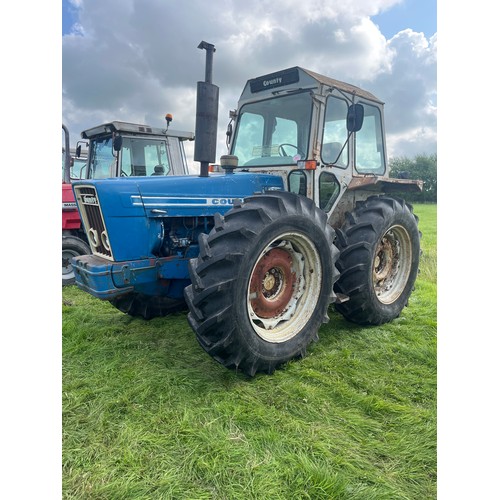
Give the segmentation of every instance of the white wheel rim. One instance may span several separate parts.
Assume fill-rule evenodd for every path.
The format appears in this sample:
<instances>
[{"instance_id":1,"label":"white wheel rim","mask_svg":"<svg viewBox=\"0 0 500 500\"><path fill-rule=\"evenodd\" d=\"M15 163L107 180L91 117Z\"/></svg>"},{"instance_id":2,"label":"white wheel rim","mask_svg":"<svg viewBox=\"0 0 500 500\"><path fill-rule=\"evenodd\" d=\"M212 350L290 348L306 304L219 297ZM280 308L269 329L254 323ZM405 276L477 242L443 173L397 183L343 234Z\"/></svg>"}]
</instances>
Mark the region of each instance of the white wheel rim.
<instances>
[{"instance_id":1,"label":"white wheel rim","mask_svg":"<svg viewBox=\"0 0 500 500\"><path fill-rule=\"evenodd\" d=\"M399 298L405 289L411 271L412 253L411 240L408 232L403 226L395 225L389 228L380 240L377 246L372 267L372 280L375 293L379 301L384 304L391 304Z\"/></svg>"},{"instance_id":2,"label":"white wheel rim","mask_svg":"<svg viewBox=\"0 0 500 500\"><path fill-rule=\"evenodd\" d=\"M250 322L257 335L268 342L281 343L289 340L298 334L313 315L320 295L322 280L322 267L320 257L315 245L307 236L296 232L288 232L282 234L269 243L258 257L251 273L247 293L247 309Z\"/></svg>"}]
</instances>

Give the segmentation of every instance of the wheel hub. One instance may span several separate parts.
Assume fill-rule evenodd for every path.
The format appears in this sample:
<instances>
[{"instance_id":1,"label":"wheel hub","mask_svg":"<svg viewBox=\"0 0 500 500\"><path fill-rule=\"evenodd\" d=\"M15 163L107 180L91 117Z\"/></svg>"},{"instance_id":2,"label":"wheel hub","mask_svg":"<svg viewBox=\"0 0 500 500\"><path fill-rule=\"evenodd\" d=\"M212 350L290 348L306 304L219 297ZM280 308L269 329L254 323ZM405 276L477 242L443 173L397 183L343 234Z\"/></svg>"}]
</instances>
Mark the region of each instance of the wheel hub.
<instances>
[{"instance_id":1,"label":"wheel hub","mask_svg":"<svg viewBox=\"0 0 500 500\"><path fill-rule=\"evenodd\" d=\"M376 254L374 266L374 272L376 283L386 279L390 273L393 266L393 262L396 256L393 245L388 237L384 237L380 243Z\"/></svg>"},{"instance_id":2,"label":"wheel hub","mask_svg":"<svg viewBox=\"0 0 500 500\"><path fill-rule=\"evenodd\" d=\"M276 276L277 272L281 274L281 271L278 269L274 268L268 272L264 278L263 287L265 291L264 294L272 292L279 283L280 276Z\"/></svg>"},{"instance_id":3,"label":"wheel hub","mask_svg":"<svg viewBox=\"0 0 500 500\"><path fill-rule=\"evenodd\" d=\"M296 274L292 267L293 262L289 252L281 248L273 248L266 253L259 261L254 270L250 284L250 302L253 310L259 317L268 319L277 316L283 312L292 297L294 289L294 284L296 280Z\"/></svg>"}]
</instances>

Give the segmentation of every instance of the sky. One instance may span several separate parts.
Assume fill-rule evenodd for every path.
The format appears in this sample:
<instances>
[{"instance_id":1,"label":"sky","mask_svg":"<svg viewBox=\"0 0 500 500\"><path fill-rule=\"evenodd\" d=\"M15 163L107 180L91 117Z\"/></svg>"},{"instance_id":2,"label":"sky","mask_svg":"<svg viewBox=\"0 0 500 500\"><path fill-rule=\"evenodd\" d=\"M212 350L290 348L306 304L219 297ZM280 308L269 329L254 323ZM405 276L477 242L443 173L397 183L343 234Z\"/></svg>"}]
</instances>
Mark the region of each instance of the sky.
<instances>
[{"instance_id":1,"label":"sky","mask_svg":"<svg viewBox=\"0 0 500 500\"><path fill-rule=\"evenodd\" d=\"M73 145L80 137L81 131L107 121L118 120L162 126L166 112L174 115L173 129L195 131L196 82L204 79L205 52L196 48L201 40L215 44L213 83L220 87L217 158L226 153L225 132L231 109L235 109L245 82L250 78L298 65L327 76L366 88L386 103L385 114L389 157L437 153L437 9L436 0L258 0L239 2L232 0L179 2L171 0L107 0L62 0L62 119L70 131ZM192 162L193 144L186 148L191 171L196 173L199 166Z\"/></svg>"}]
</instances>

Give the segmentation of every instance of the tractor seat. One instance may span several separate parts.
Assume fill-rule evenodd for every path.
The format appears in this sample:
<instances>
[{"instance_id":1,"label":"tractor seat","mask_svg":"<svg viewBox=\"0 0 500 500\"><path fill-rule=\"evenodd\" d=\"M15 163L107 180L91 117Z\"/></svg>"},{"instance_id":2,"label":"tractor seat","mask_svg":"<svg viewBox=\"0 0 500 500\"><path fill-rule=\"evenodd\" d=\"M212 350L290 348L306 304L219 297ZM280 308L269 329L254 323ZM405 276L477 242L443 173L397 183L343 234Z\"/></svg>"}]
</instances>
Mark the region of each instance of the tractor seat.
<instances>
[{"instance_id":1,"label":"tractor seat","mask_svg":"<svg viewBox=\"0 0 500 500\"><path fill-rule=\"evenodd\" d=\"M156 165L154 168L154 172L150 175L164 175L165 173L165 169L163 165Z\"/></svg>"},{"instance_id":2,"label":"tractor seat","mask_svg":"<svg viewBox=\"0 0 500 500\"><path fill-rule=\"evenodd\" d=\"M143 176L147 175L146 172L146 167L143 165L133 165L132 168L132 176Z\"/></svg>"}]
</instances>

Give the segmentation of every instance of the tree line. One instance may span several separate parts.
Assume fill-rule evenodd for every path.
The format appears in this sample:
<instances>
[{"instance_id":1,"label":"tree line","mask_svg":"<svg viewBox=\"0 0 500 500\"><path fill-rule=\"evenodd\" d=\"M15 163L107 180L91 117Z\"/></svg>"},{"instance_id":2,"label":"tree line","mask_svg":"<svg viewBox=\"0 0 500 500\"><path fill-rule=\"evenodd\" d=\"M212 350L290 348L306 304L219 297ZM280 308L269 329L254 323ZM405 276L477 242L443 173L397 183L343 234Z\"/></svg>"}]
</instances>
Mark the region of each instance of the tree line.
<instances>
[{"instance_id":1,"label":"tree line","mask_svg":"<svg viewBox=\"0 0 500 500\"><path fill-rule=\"evenodd\" d=\"M423 181L423 191L416 193L409 193L405 194L405 199L410 202L423 203L437 202L437 154L419 154L412 159L405 157L394 157L389 160L390 177L395 178L399 178L418 179Z\"/></svg>"}]
</instances>

